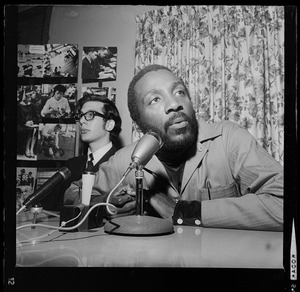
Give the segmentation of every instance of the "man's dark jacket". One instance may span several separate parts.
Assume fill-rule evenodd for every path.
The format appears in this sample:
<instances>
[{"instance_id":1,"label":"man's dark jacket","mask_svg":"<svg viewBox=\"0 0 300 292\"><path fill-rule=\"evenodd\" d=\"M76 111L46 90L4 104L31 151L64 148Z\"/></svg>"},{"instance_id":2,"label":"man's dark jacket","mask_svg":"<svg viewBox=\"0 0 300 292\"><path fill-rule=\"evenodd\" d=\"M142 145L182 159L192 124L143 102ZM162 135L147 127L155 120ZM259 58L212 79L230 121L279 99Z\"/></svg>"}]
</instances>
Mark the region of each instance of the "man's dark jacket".
<instances>
[{"instance_id":1,"label":"man's dark jacket","mask_svg":"<svg viewBox=\"0 0 300 292\"><path fill-rule=\"evenodd\" d=\"M85 169L87 160L87 155L81 155L83 156L78 156L67 160L63 165L68 168L71 172L71 176L61 184L54 188L45 198L41 200L40 204L45 210L54 211L59 211L61 206L63 206L63 199L65 190L70 186L73 181L80 180ZM114 155L117 149L114 145L94 166L93 171L97 172L100 164L107 161L112 155Z\"/></svg>"}]
</instances>

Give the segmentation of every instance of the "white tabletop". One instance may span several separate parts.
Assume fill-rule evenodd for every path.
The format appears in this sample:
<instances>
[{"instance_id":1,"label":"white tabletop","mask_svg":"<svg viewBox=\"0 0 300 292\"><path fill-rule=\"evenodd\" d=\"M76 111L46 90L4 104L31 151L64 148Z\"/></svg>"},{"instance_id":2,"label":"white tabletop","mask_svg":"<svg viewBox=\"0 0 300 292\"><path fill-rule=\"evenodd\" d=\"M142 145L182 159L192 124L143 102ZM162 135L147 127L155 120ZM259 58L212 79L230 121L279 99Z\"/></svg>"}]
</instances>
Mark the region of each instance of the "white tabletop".
<instances>
[{"instance_id":1,"label":"white tabletop","mask_svg":"<svg viewBox=\"0 0 300 292\"><path fill-rule=\"evenodd\" d=\"M179 226L174 226L174 233L168 235L150 236L134 236L114 235L105 233L103 227L89 230L84 232L64 232L41 227L18 229L16 236L16 267L59 267L179 267L251 268L283 269L283 232L256 231L225 229L216 229L199 227ZM38 219L41 224L58 226L59 218L51 217L41 214ZM31 223L33 214L20 214L17 218L17 226Z\"/></svg>"}]
</instances>

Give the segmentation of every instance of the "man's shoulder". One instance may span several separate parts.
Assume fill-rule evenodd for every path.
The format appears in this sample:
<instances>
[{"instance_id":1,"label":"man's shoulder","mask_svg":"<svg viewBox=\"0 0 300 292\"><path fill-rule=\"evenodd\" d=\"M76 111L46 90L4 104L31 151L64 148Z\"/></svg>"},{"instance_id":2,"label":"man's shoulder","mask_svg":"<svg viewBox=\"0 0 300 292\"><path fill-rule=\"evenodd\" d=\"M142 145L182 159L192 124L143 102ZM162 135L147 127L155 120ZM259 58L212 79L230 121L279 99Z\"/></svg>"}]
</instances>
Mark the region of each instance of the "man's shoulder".
<instances>
[{"instance_id":1,"label":"man's shoulder","mask_svg":"<svg viewBox=\"0 0 300 292\"><path fill-rule=\"evenodd\" d=\"M116 149L118 150L114 153L113 158L119 160L117 159L123 160L123 159L127 160L127 158L131 159L131 156L135 148L138 143L138 141L136 141L121 147L123 148Z\"/></svg>"},{"instance_id":2,"label":"man's shoulder","mask_svg":"<svg viewBox=\"0 0 300 292\"><path fill-rule=\"evenodd\" d=\"M73 168L81 165L85 165L87 158L87 156L85 155L79 155L81 156L76 156L69 159L65 161L64 166L68 167L68 166Z\"/></svg>"},{"instance_id":3,"label":"man's shoulder","mask_svg":"<svg viewBox=\"0 0 300 292\"><path fill-rule=\"evenodd\" d=\"M200 140L204 140L220 136L224 138L226 137L229 138L234 135L240 132L243 133L239 130L246 130L242 126L232 121L228 120L221 120L223 121L215 122L209 122L199 121L199 138Z\"/></svg>"},{"instance_id":4,"label":"man's shoulder","mask_svg":"<svg viewBox=\"0 0 300 292\"><path fill-rule=\"evenodd\" d=\"M134 141L136 142L131 142L131 143L124 146L118 149L117 149L116 153L124 154L125 153L132 152L138 143L140 141Z\"/></svg>"},{"instance_id":5,"label":"man's shoulder","mask_svg":"<svg viewBox=\"0 0 300 292\"><path fill-rule=\"evenodd\" d=\"M223 121L213 122L209 122L199 121L199 123L200 127L211 128L211 129L215 129L219 131L222 131L231 130L244 128L242 126L235 122L228 120L221 120Z\"/></svg>"},{"instance_id":6,"label":"man's shoulder","mask_svg":"<svg viewBox=\"0 0 300 292\"><path fill-rule=\"evenodd\" d=\"M90 66L90 64L91 64L89 60L85 57L84 59L83 57L82 64L84 66Z\"/></svg>"}]
</instances>

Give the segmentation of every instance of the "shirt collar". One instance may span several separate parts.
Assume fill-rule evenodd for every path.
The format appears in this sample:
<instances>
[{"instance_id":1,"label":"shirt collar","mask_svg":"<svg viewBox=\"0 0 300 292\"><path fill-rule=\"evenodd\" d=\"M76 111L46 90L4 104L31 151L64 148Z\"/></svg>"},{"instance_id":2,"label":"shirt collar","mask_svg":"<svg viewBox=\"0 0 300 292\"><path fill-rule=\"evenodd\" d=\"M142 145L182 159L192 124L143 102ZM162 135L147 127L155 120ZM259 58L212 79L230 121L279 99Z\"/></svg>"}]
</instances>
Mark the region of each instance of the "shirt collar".
<instances>
[{"instance_id":1,"label":"shirt collar","mask_svg":"<svg viewBox=\"0 0 300 292\"><path fill-rule=\"evenodd\" d=\"M97 150L98 151L93 152L93 156L94 158L93 163L94 165L107 153L110 148L112 148L112 142L109 142L109 143ZM92 153L89 147L88 150L87 156L89 156L90 153Z\"/></svg>"},{"instance_id":2,"label":"shirt collar","mask_svg":"<svg viewBox=\"0 0 300 292\"><path fill-rule=\"evenodd\" d=\"M212 123L203 122L199 121L198 137L198 141L201 142L214 138L221 135L222 133L220 128L218 129L216 128L216 124Z\"/></svg>"}]
</instances>

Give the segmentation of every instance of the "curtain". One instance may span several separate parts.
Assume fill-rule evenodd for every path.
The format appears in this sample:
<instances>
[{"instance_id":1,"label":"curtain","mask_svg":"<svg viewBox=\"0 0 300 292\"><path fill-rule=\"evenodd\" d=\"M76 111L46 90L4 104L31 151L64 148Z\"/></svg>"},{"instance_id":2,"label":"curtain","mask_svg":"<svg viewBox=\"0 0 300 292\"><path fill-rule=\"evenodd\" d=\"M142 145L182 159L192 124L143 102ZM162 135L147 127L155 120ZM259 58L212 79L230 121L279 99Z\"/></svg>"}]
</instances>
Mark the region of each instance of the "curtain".
<instances>
[{"instance_id":1,"label":"curtain","mask_svg":"<svg viewBox=\"0 0 300 292\"><path fill-rule=\"evenodd\" d=\"M159 64L167 66L185 82L190 91L194 107L198 118L210 123L225 120L231 120L245 127L256 139L258 143L283 165L284 133L284 6L167 6L161 9L148 12L136 17L137 27L135 65L135 73L149 64ZM133 125L133 140L138 138L140 134L137 127Z\"/></svg>"}]
</instances>

